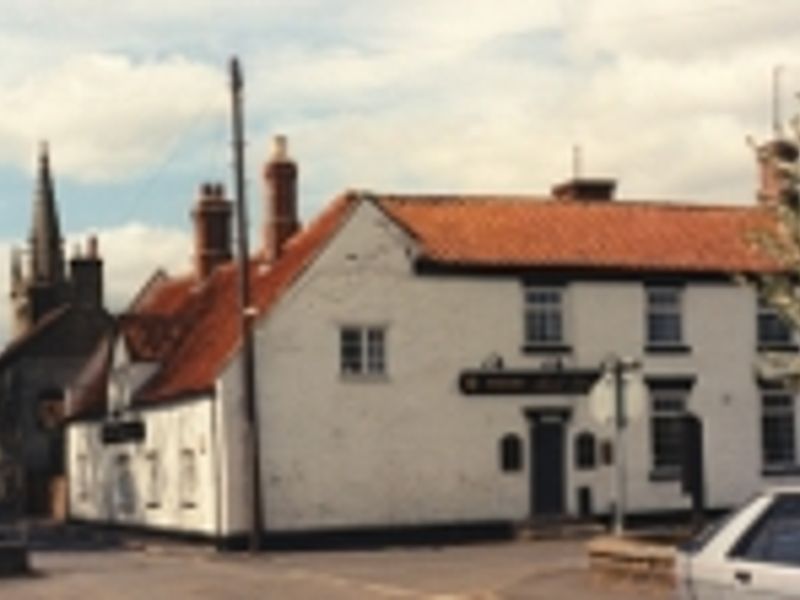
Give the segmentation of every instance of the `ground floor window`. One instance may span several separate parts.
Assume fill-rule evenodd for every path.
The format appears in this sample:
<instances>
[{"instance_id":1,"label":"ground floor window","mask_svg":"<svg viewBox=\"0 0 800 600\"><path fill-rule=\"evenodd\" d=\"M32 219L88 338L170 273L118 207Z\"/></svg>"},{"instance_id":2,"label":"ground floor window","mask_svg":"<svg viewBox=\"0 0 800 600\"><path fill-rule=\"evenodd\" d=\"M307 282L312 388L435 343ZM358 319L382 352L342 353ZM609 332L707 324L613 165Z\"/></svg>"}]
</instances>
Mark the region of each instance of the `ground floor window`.
<instances>
[{"instance_id":1,"label":"ground floor window","mask_svg":"<svg viewBox=\"0 0 800 600\"><path fill-rule=\"evenodd\" d=\"M162 476L161 472L162 468L158 451L154 450L147 453L146 457L147 469L147 498L146 502L148 508L156 508L160 506L161 502L161 484Z\"/></svg>"},{"instance_id":2,"label":"ground floor window","mask_svg":"<svg viewBox=\"0 0 800 600\"><path fill-rule=\"evenodd\" d=\"M180 499L182 508L192 508L196 506L198 489L198 478L195 452L191 449L182 449L180 456Z\"/></svg>"},{"instance_id":3,"label":"ground floor window","mask_svg":"<svg viewBox=\"0 0 800 600\"><path fill-rule=\"evenodd\" d=\"M652 466L654 475L664 477L680 477L683 448L683 419L686 413L687 399L687 391L683 389L659 389L650 389L651 403L651 438Z\"/></svg>"},{"instance_id":4,"label":"ground floor window","mask_svg":"<svg viewBox=\"0 0 800 600\"><path fill-rule=\"evenodd\" d=\"M519 472L522 468L522 442L519 436L512 433L502 437L500 444L500 456L501 468L503 472Z\"/></svg>"},{"instance_id":5,"label":"ground floor window","mask_svg":"<svg viewBox=\"0 0 800 600\"><path fill-rule=\"evenodd\" d=\"M76 459L77 481L77 496L79 500L84 501L88 499L89 491L89 471L88 456L85 454L79 454Z\"/></svg>"},{"instance_id":6,"label":"ground floor window","mask_svg":"<svg viewBox=\"0 0 800 600\"><path fill-rule=\"evenodd\" d=\"M115 460L116 482L116 505L119 512L126 515L133 514L136 508L136 494L130 462L130 456L126 454L118 454Z\"/></svg>"},{"instance_id":7,"label":"ground floor window","mask_svg":"<svg viewBox=\"0 0 800 600\"><path fill-rule=\"evenodd\" d=\"M595 436L590 432L584 431L577 435L575 439L575 460L576 468L580 470L587 470L594 469L597 463L596 452L596 443Z\"/></svg>"},{"instance_id":8,"label":"ground floor window","mask_svg":"<svg viewBox=\"0 0 800 600\"><path fill-rule=\"evenodd\" d=\"M795 400L792 394L786 391L777 390L762 392L761 404L762 408L761 423L762 459L764 468L779 470L796 466L796 436L795 413Z\"/></svg>"}]
</instances>

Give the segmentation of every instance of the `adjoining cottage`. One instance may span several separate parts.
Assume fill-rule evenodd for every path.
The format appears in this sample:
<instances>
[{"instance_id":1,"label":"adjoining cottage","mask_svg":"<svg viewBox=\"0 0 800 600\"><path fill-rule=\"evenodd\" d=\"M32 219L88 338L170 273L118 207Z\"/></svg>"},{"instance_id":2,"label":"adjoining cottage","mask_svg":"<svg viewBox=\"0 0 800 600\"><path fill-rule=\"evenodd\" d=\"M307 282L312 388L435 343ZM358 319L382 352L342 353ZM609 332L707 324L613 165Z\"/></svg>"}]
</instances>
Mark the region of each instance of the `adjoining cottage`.
<instances>
[{"instance_id":1,"label":"adjoining cottage","mask_svg":"<svg viewBox=\"0 0 800 600\"><path fill-rule=\"evenodd\" d=\"M62 516L65 510L63 488L64 463L62 426L65 389L82 369L99 341L112 327L112 319L103 306L103 265L96 238L90 238L84 248L78 247L68 263L65 259L48 148L43 144L39 157L30 240L27 249L12 251L11 277L12 339L0 354L0 506L37 514L49 513Z\"/></svg>"},{"instance_id":2,"label":"adjoining cottage","mask_svg":"<svg viewBox=\"0 0 800 600\"><path fill-rule=\"evenodd\" d=\"M577 179L555 188L552 195L535 197L400 195L348 192L332 202L311 224L301 228L297 215L296 168L281 137L265 170L268 215L262 247L249 262L253 289L263 520L266 534L516 522L532 518L608 514L614 501L612 425L593 409L602 364L612 355L637 358L642 366L630 376L629 393L643 404L626 429L627 497L629 509L637 513L684 510L690 505L680 486L682 416L691 411L703 422L706 497L710 508L728 507L765 485L797 475L797 399L759 376L757 368L763 349L796 352L795 338L774 313L759 305L754 290L734 282L734 275L777 269L747 238L751 231L773 225L765 206L733 207L615 200L613 181ZM175 277L158 272L144 287L71 392L67 447L72 518L229 538L246 533L251 519L245 415L240 379L240 341L236 267L230 260L229 207L220 185L204 185L195 208L195 272ZM765 188L762 205L776 199Z\"/></svg>"}]
</instances>

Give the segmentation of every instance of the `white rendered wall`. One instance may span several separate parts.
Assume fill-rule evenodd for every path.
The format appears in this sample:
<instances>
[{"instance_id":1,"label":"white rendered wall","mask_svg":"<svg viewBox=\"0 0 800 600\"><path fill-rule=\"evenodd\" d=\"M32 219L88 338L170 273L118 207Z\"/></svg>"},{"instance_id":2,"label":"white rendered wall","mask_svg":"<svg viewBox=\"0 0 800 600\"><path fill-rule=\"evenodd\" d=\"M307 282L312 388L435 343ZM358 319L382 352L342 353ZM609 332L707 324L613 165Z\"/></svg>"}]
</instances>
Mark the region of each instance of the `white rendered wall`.
<instances>
[{"instance_id":1,"label":"white rendered wall","mask_svg":"<svg viewBox=\"0 0 800 600\"><path fill-rule=\"evenodd\" d=\"M567 432L566 497L569 511L576 512L575 492L579 485L591 485L596 510L607 510L612 472L606 465L591 472L573 471L572 435L587 428L606 439L611 433L589 419L585 397L466 397L456 387L460 370L477 367L491 354L503 356L507 368L537 368L552 357L523 354L523 298L519 279L496 277L417 276L410 269L411 244L375 206L364 202L314 265L256 331L267 525L275 529L402 525L522 518L529 516L529 460L521 473L504 474L499 470L498 443L510 431L530 442L525 408L566 406L574 411ZM692 351L685 355L644 356L644 285L639 282L575 282L566 286L568 334L573 350L564 363L577 367L595 367L611 352L642 359L645 374L698 376L689 403L705 421L709 502L720 507L739 501L763 483L760 474L759 402L753 372L755 357L755 301L751 291L728 282L688 284L685 289L685 338ZM628 429L629 499L633 510L664 510L688 506L676 482L650 482L649 420L643 417ZM339 373L339 327L344 324L387 326L388 376L383 380L344 380ZM223 381L232 381L236 363L232 363Z\"/></svg>"},{"instance_id":2,"label":"white rendered wall","mask_svg":"<svg viewBox=\"0 0 800 600\"><path fill-rule=\"evenodd\" d=\"M217 455L213 452L211 412L216 404L207 398L128 412L124 419L140 419L145 423L146 435L142 442L104 445L101 440L101 421L74 422L67 427L67 463L69 482L69 513L72 518L85 520L212 535L218 531L220 519L217 510ZM187 450L192 451L195 458L196 474L195 493L186 495L181 482L180 454ZM131 478L132 500L121 503L118 461L120 455L128 456ZM161 469L156 494L151 493L149 454L156 452ZM87 461L87 473L81 473L80 461Z\"/></svg>"}]
</instances>

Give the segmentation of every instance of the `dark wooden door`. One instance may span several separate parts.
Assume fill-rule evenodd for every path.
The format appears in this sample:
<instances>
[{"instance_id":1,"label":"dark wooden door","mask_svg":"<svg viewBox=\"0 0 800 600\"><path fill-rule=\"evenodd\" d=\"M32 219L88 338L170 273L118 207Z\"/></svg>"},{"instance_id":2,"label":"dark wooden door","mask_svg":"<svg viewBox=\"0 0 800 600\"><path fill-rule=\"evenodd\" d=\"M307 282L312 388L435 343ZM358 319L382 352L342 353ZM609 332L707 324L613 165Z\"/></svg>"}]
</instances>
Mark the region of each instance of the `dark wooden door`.
<instances>
[{"instance_id":1,"label":"dark wooden door","mask_svg":"<svg viewBox=\"0 0 800 600\"><path fill-rule=\"evenodd\" d=\"M531 494L531 512L534 517L546 517L563 515L565 509L565 445L564 434L565 426L563 418L558 415L536 415L531 422Z\"/></svg>"}]
</instances>

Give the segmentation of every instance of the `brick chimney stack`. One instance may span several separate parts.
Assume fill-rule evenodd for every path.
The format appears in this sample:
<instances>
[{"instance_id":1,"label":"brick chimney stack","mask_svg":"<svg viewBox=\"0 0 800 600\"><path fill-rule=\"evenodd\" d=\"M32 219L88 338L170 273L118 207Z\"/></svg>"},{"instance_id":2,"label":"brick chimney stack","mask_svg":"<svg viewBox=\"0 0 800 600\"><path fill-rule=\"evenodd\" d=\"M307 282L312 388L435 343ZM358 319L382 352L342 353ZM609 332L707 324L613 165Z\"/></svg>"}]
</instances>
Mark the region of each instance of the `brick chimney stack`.
<instances>
[{"instance_id":1,"label":"brick chimney stack","mask_svg":"<svg viewBox=\"0 0 800 600\"><path fill-rule=\"evenodd\" d=\"M264 172L266 187L266 220L264 232L264 244L266 257L269 262L275 262L282 254L286 243L300 228L297 212L297 167L295 163L288 155L287 138L282 135L277 135L273 140L272 152L270 158L265 167Z\"/></svg>"},{"instance_id":2,"label":"brick chimney stack","mask_svg":"<svg viewBox=\"0 0 800 600\"><path fill-rule=\"evenodd\" d=\"M219 183L205 183L200 186L198 199L192 214L195 232L195 271L198 279L202 280L208 277L217 266L226 262L232 258L231 245L231 223L232 207L231 202L225 199L225 194L223 185Z\"/></svg>"},{"instance_id":3,"label":"brick chimney stack","mask_svg":"<svg viewBox=\"0 0 800 600\"><path fill-rule=\"evenodd\" d=\"M591 202L600 202L613 200L616 186L616 180L605 178L597 178L575 177L560 184L553 186L551 192L554 198L560 200L567 200Z\"/></svg>"},{"instance_id":4,"label":"brick chimney stack","mask_svg":"<svg viewBox=\"0 0 800 600\"><path fill-rule=\"evenodd\" d=\"M70 267L73 301L76 305L86 308L95 308L103 306L103 262L100 255L97 237L91 234L86 242L86 249L83 253L79 245L70 261Z\"/></svg>"}]
</instances>

